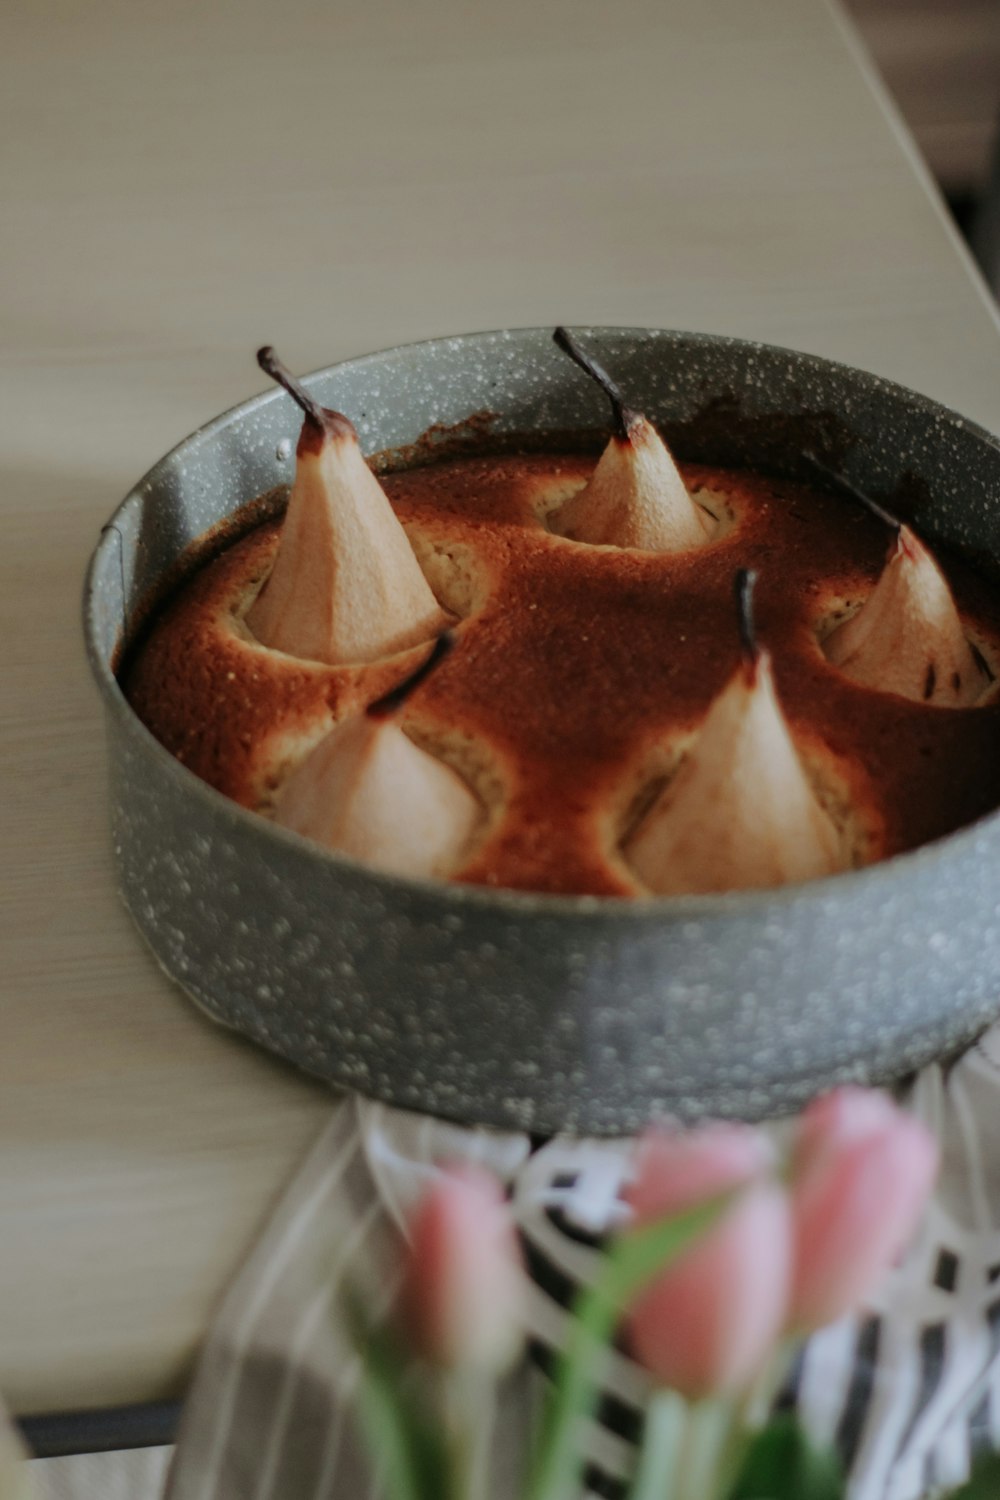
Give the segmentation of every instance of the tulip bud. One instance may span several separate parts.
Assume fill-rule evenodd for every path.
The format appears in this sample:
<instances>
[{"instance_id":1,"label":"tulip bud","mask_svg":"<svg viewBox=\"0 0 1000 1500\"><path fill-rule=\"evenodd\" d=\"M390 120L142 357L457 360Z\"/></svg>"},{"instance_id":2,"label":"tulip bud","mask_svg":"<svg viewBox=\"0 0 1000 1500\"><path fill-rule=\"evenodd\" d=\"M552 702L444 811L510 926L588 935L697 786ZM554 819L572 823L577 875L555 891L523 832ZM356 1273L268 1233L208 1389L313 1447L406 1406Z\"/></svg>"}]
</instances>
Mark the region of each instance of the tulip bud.
<instances>
[{"instance_id":1,"label":"tulip bud","mask_svg":"<svg viewBox=\"0 0 1000 1500\"><path fill-rule=\"evenodd\" d=\"M660 1382L692 1399L743 1390L761 1371L775 1347L785 1317L791 1270L791 1229L786 1195L772 1176L773 1155L766 1137L744 1125L712 1124L684 1134L649 1133L639 1145L636 1176L626 1195L640 1225L693 1207L730 1190L744 1188L709 1230L648 1286L629 1312L628 1325L632 1350Z\"/></svg>"},{"instance_id":2,"label":"tulip bud","mask_svg":"<svg viewBox=\"0 0 1000 1500\"><path fill-rule=\"evenodd\" d=\"M498 1183L489 1173L467 1165L445 1169L420 1200L410 1223L410 1245L404 1273L401 1311L415 1351L430 1363L447 1370L499 1373L514 1361L522 1342L523 1273L515 1230Z\"/></svg>"},{"instance_id":3,"label":"tulip bud","mask_svg":"<svg viewBox=\"0 0 1000 1500\"><path fill-rule=\"evenodd\" d=\"M862 1304L912 1235L930 1192L938 1166L938 1147L927 1129L883 1093L845 1087L816 1100L801 1116L792 1156L792 1196L795 1248L791 1318L794 1329L805 1332L826 1325Z\"/></svg>"}]
</instances>

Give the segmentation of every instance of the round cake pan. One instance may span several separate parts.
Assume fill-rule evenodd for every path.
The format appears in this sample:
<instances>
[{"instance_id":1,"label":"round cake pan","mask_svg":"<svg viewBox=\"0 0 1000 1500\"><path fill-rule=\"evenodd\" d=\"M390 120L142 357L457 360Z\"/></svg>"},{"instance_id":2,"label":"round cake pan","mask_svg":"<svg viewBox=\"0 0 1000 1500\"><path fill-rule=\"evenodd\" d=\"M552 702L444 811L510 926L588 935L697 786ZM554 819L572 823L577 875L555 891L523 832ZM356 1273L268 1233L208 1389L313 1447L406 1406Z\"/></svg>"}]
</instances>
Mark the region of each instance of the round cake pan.
<instances>
[{"instance_id":1,"label":"round cake pan","mask_svg":"<svg viewBox=\"0 0 1000 1500\"><path fill-rule=\"evenodd\" d=\"M772 892L636 901L534 895L388 877L324 850L245 811L194 777L153 739L129 707L114 676L124 634L194 542L256 496L291 481L298 417L284 394L272 390L207 425L156 465L116 511L93 556L85 592L85 637L107 715L114 848L122 899L162 967L210 1016L335 1085L466 1122L539 1131L630 1132L657 1115L758 1117L792 1108L836 1080L888 1081L969 1040L1000 1011L1000 815L874 867ZM1000 557L1000 443L985 431L920 396L854 369L776 348L708 336L648 330L586 329L578 332L684 458L748 465L788 476L810 477L801 455L809 450L913 521L922 532L992 567ZM321 370L306 383L324 403L351 415L368 454L489 432L494 438L600 428L606 417L602 398L552 345L550 329L474 334L390 350Z\"/></svg>"}]
</instances>

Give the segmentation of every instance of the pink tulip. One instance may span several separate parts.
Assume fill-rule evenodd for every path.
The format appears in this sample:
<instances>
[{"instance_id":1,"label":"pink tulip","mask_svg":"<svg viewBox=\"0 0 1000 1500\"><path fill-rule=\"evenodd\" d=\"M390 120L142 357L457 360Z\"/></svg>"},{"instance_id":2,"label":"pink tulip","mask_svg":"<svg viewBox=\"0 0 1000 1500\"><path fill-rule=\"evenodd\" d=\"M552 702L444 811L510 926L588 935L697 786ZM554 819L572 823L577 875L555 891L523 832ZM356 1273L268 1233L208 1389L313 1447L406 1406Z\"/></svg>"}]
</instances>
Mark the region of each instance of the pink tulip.
<instances>
[{"instance_id":1,"label":"pink tulip","mask_svg":"<svg viewBox=\"0 0 1000 1500\"><path fill-rule=\"evenodd\" d=\"M744 1188L716 1223L641 1294L627 1318L631 1344L636 1356L663 1384L691 1398L741 1390L760 1372L776 1343L785 1318L791 1271L791 1230L787 1197L772 1175L773 1155L764 1136L744 1125L714 1124L683 1134L649 1133L639 1145L636 1177L626 1196L640 1225L692 1207L729 1190Z\"/></svg>"},{"instance_id":2,"label":"pink tulip","mask_svg":"<svg viewBox=\"0 0 1000 1500\"><path fill-rule=\"evenodd\" d=\"M800 1118L792 1159L792 1194L795 1246L791 1325L800 1332L821 1327L862 1304L912 1235L931 1189L939 1162L936 1142L924 1126L896 1106L886 1094L846 1087L816 1100Z\"/></svg>"},{"instance_id":3,"label":"pink tulip","mask_svg":"<svg viewBox=\"0 0 1000 1500\"><path fill-rule=\"evenodd\" d=\"M522 1267L515 1231L498 1182L485 1171L468 1165L446 1169L421 1198L410 1224L410 1246L404 1272L401 1309L413 1346L423 1358L442 1368L499 1372L512 1362L520 1346L523 1293Z\"/></svg>"}]
</instances>

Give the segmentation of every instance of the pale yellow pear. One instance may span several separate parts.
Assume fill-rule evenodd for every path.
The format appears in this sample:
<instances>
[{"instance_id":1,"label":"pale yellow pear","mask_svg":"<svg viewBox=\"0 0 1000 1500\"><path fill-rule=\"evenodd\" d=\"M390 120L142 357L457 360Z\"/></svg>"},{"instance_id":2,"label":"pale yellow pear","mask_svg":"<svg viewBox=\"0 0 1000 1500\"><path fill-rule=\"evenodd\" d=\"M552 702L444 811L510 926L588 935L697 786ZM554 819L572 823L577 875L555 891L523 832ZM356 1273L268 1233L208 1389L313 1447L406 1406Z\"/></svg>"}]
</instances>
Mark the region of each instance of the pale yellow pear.
<instances>
[{"instance_id":1,"label":"pale yellow pear","mask_svg":"<svg viewBox=\"0 0 1000 1500\"><path fill-rule=\"evenodd\" d=\"M947 706L970 705L981 695L989 680L976 659L966 636L947 581L929 550L908 527L902 526L875 589L859 610L835 629L822 644L827 658L851 680L882 691L896 693L909 699Z\"/></svg>"},{"instance_id":2,"label":"pale yellow pear","mask_svg":"<svg viewBox=\"0 0 1000 1500\"><path fill-rule=\"evenodd\" d=\"M587 484L560 507L551 520L553 530L569 538L586 542L662 552L687 550L703 544L714 523L711 517L693 501L669 452L652 425L642 416L633 417L625 436L612 436Z\"/></svg>"},{"instance_id":3,"label":"pale yellow pear","mask_svg":"<svg viewBox=\"0 0 1000 1500\"><path fill-rule=\"evenodd\" d=\"M336 726L287 778L276 799L274 822L374 867L400 875L434 877L447 875L459 860L481 813L478 802L466 785L450 768L417 746L391 718L374 718L362 713Z\"/></svg>"},{"instance_id":4,"label":"pale yellow pear","mask_svg":"<svg viewBox=\"0 0 1000 1500\"><path fill-rule=\"evenodd\" d=\"M755 887L771 887L832 874L845 864L838 832L812 790L776 696L769 657L764 651L743 662L710 707L697 736L680 769L629 840L624 853L638 876L653 893L668 895L719 892Z\"/></svg>"},{"instance_id":5,"label":"pale yellow pear","mask_svg":"<svg viewBox=\"0 0 1000 1500\"><path fill-rule=\"evenodd\" d=\"M712 529L715 520L694 503L671 455L650 421L626 405L621 390L602 365L561 325L554 330L554 342L604 393L610 402L614 432L587 484L562 504L549 520L554 532L578 541L658 552L677 552L701 546Z\"/></svg>"},{"instance_id":6,"label":"pale yellow pear","mask_svg":"<svg viewBox=\"0 0 1000 1500\"><path fill-rule=\"evenodd\" d=\"M447 621L422 572L402 526L380 484L365 461L349 419L319 406L277 359L269 346L258 353L260 366L280 382L306 413L297 450L296 473L272 571L246 617L247 627L262 644L293 656L335 664L369 662L432 638Z\"/></svg>"}]
</instances>

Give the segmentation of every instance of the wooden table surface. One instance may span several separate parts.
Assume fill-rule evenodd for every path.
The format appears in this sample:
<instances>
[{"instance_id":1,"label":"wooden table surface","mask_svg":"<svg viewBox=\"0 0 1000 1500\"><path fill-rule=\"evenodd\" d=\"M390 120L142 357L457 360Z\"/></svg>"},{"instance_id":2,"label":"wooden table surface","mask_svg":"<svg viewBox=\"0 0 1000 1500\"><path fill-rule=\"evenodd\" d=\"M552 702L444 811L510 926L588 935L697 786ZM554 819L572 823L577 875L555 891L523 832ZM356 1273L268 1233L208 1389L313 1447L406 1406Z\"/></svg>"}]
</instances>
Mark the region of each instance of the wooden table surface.
<instances>
[{"instance_id":1,"label":"wooden table surface","mask_svg":"<svg viewBox=\"0 0 1000 1500\"><path fill-rule=\"evenodd\" d=\"M37 0L8 9L0 68L4 272L2 315L3 508L2 945L0 1080L0 1389L22 1413L164 1398L181 1391L216 1298L328 1108L325 1091L208 1024L156 970L117 903L107 847L103 731L80 645L78 603L85 562L103 521L134 479L185 432L264 385L251 352L267 339L299 370L404 340L479 328L561 321L676 326L754 336L854 362L922 389L1000 431L1000 341L995 313L851 34L825 0L520 0L482 9L447 0L348 7L339 0L182 0L160 7L129 0Z\"/></svg>"}]
</instances>

